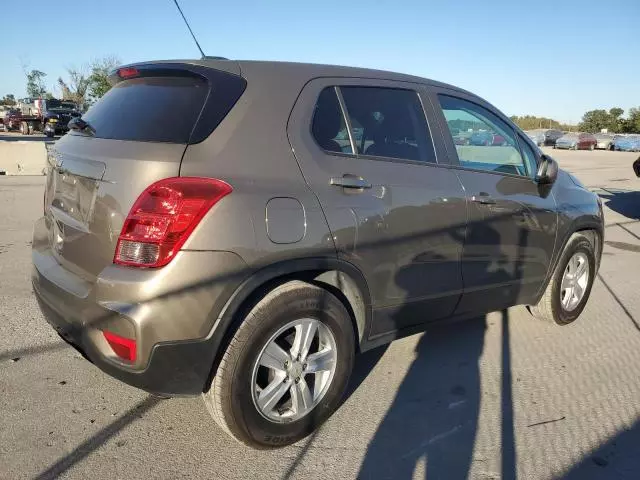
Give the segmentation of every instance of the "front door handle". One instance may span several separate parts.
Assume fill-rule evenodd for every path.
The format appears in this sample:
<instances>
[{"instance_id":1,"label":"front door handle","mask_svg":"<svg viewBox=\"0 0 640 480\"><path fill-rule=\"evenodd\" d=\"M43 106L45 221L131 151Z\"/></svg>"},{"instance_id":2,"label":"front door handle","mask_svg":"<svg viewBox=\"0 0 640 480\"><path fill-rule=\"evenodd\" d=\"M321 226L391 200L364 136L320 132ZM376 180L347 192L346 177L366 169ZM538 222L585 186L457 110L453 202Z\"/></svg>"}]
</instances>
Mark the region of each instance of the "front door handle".
<instances>
[{"instance_id":1,"label":"front door handle","mask_svg":"<svg viewBox=\"0 0 640 480\"><path fill-rule=\"evenodd\" d=\"M340 186L344 188L359 189L367 189L372 188L372 185L361 177L354 175L350 174L346 174L341 177L332 177L330 180L330 185Z\"/></svg>"},{"instance_id":2,"label":"front door handle","mask_svg":"<svg viewBox=\"0 0 640 480\"><path fill-rule=\"evenodd\" d=\"M474 202L482 204L496 204L496 202L488 193L484 192L481 192L477 195L472 196L471 200Z\"/></svg>"}]
</instances>

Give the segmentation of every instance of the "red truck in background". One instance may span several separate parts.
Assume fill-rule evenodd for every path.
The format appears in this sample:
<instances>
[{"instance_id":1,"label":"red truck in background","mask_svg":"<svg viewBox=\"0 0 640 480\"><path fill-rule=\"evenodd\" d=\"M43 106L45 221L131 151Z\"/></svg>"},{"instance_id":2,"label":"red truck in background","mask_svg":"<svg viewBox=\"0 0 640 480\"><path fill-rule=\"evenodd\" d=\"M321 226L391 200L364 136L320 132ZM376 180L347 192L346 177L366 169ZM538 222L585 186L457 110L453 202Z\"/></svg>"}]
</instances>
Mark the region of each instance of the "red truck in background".
<instances>
[{"instance_id":1,"label":"red truck in background","mask_svg":"<svg viewBox=\"0 0 640 480\"><path fill-rule=\"evenodd\" d=\"M52 137L57 134L66 133L68 130L68 123L72 118L82 116L74 102L55 99L41 99L30 100L32 99L20 99L18 102L18 109L8 111L3 120L4 127L7 131L19 129L23 135L28 135L36 131L41 131L48 137Z\"/></svg>"}]
</instances>

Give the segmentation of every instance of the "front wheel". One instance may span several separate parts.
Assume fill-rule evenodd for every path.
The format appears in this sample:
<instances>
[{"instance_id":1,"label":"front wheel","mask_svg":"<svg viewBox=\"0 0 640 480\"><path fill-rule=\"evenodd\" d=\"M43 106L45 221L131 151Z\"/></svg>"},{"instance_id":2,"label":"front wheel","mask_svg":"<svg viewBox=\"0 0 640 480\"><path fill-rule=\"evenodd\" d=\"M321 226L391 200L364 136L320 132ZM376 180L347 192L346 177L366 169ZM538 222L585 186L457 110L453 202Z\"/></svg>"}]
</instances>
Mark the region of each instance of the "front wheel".
<instances>
[{"instance_id":1,"label":"front wheel","mask_svg":"<svg viewBox=\"0 0 640 480\"><path fill-rule=\"evenodd\" d=\"M291 281L274 289L255 305L236 331L221 361L209 390L203 394L204 402L215 421L235 439L252 447L261 449L286 446L303 438L318 428L338 407L345 391L353 364L355 339L350 316L342 302L331 293L315 285L300 281Z\"/></svg>"},{"instance_id":2,"label":"front wheel","mask_svg":"<svg viewBox=\"0 0 640 480\"><path fill-rule=\"evenodd\" d=\"M544 293L539 302L535 305L529 306L529 310L534 317L561 325L566 325L576 320L583 310L589 297L596 273L596 260L594 252L594 247L586 236L580 233L575 233L567 243Z\"/></svg>"},{"instance_id":3,"label":"front wheel","mask_svg":"<svg viewBox=\"0 0 640 480\"><path fill-rule=\"evenodd\" d=\"M595 145L591 144L590 149L590 151L594 151L595 147Z\"/></svg>"}]
</instances>

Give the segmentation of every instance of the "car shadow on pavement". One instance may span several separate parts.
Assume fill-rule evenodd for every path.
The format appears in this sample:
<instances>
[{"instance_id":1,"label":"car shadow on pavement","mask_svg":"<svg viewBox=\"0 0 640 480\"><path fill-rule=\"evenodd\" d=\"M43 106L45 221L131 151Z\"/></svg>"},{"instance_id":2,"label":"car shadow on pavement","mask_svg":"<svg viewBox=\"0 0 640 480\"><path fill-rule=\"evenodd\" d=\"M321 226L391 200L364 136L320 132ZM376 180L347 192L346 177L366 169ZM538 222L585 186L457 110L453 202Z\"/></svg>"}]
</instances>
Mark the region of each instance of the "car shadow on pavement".
<instances>
[{"instance_id":1,"label":"car shadow on pavement","mask_svg":"<svg viewBox=\"0 0 640 480\"><path fill-rule=\"evenodd\" d=\"M584 457L582 461L572 467L562 478L566 480L584 480L630 478L638 478L640 474L640 418L631 427L620 432L606 443Z\"/></svg>"},{"instance_id":2,"label":"car shadow on pavement","mask_svg":"<svg viewBox=\"0 0 640 480\"><path fill-rule=\"evenodd\" d=\"M422 335L416 347L415 358L398 390L394 400L369 445L358 478L367 479L373 478L413 479L417 463L426 460L425 478L467 478L472 464L482 393L479 363L483 348L487 320L481 317L449 325L434 326ZM511 380L511 354L509 346L509 316L507 311L502 311L501 446L502 456L500 478L508 479L516 477L516 461Z\"/></svg>"},{"instance_id":3,"label":"car shadow on pavement","mask_svg":"<svg viewBox=\"0 0 640 480\"><path fill-rule=\"evenodd\" d=\"M630 219L636 220L640 219L640 191L623 190L607 188L602 190L607 193L599 193L599 196L603 199L606 206L613 211L618 213Z\"/></svg>"}]
</instances>

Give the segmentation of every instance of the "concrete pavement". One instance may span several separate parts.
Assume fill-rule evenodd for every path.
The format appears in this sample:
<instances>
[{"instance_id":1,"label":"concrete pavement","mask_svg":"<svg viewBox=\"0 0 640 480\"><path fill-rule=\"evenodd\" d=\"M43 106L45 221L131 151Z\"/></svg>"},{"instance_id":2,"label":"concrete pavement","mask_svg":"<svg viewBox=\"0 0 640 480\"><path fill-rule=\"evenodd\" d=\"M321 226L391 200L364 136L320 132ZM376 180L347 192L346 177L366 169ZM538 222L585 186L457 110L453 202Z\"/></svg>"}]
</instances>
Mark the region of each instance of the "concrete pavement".
<instances>
[{"instance_id":1,"label":"concrete pavement","mask_svg":"<svg viewBox=\"0 0 640 480\"><path fill-rule=\"evenodd\" d=\"M559 327L534 321L522 307L491 314L483 319L434 328L359 357L348 400L318 433L296 445L276 451L257 452L237 444L216 427L199 398L159 400L108 377L61 343L44 321L31 294L29 277L31 224L41 213L43 177L0 177L0 455L0 478L256 478L471 478L475 479L520 478L639 478L640 472L640 304L637 297L640 262L640 182L630 169L634 155L626 153L551 151L563 166L600 192L605 202L608 227L601 271L583 316L571 326Z\"/></svg>"}]
</instances>

